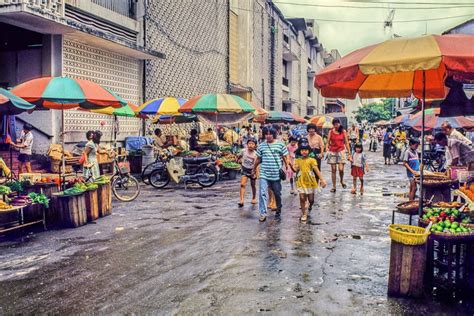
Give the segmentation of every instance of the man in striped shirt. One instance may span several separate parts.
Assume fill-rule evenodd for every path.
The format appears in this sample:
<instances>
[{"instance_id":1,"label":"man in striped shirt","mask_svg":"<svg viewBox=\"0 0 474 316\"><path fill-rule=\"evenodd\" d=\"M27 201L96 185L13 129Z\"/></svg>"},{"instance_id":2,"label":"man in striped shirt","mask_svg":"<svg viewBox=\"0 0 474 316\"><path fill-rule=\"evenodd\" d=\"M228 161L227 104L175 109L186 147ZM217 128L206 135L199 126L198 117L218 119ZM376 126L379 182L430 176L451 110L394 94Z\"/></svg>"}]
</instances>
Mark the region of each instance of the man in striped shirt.
<instances>
[{"instance_id":1,"label":"man in striped shirt","mask_svg":"<svg viewBox=\"0 0 474 316\"><path fill-rule=\"evenodd\" d=\"M268 203L269 198L268 189L270 188L274 193L277 206L275 217L276 219L280 219L282 205L281 200L281 188L280 169L282 168L283 162L287 168L289 164L288 154L289 155L288 151L284 143L276 140L277 134L276 130L271 127L264 127L262 133L265 139L258 147L256 151L257 158L255 164L253 172L255 174L258 166L260 165L259 194L259 208L260 216L259 221L262 222L266 220Z\"/></svg>"}]
</instances>

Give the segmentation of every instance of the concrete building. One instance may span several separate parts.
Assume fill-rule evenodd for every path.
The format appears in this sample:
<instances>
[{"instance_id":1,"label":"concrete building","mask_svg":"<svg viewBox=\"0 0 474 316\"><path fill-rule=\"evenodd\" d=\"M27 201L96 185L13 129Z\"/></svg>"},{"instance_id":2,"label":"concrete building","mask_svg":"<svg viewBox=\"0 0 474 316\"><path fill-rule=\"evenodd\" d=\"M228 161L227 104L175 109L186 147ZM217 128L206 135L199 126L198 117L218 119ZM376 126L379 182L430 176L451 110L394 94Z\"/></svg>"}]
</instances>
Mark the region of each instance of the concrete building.
<instances>
[{"instance_id":1,"label":"concrete building","mask_svg":"<svg viewBox=\"0 0 474 316\"><path fill-rule=\"evenodd\" d=\"M0 84L4 87L11 87L30 79L46 76L66 76L91 80L111 89L128 101L139 105L143 100L144 60L164 58L164 55L155 50L147 48L145 44L144 29L145 1L111 0L0 0L0 36L3 44L0 50ZM111 137L111 121L110 117L69 109L65 114L65 123L64 127L67 143L74 143L84 139L86 131L92 129L102 129L105 141ZM29 122L35 127L36 137L34 152L44 153L51 142L58 142L61 129L60 111L38 111L33 114L23 114L19 116L20 122ZM128 135L139 135L141 128L141 121L133 118L120 119L121 138Z\"/></svg>"},{"instance_id":2,"label":"concrete building","mask_svg":"<svg viewBox=\"0 0 474 316\"><path fill-rule=\"evenodd\" d=\"M318 41L319 31L316 21L300 18L286 19L279 9L272 1L264 0L233 0L230 5L229 20L229 81L230 93L236 94L251 102L268 110L287 111L303 116L316 114L323 110L324 101L313 85L313 79L315 74L323 69L325 65L321 54L322 46Z\"/></svg>"}]
</instances>

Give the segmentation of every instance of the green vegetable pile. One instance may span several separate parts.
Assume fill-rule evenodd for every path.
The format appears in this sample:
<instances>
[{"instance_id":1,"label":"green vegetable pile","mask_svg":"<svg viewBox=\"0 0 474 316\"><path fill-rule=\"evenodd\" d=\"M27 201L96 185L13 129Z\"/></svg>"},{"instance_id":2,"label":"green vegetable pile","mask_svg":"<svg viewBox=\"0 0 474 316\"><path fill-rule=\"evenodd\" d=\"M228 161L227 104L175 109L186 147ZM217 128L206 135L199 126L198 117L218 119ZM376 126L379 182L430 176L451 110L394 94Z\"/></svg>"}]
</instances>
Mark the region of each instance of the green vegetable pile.
<instances>
[{"instance_id":1,"label":"green vegetable pile","mask_svg":"<svg viewBox=\"0 0 474 316\"><path fill-rule=\"evenodd\" d=\"M222 164L223 167L227 169L240 169L241 167L242 166L238 163L230 161L224 161Z\"/></svg>"},{"instance_id":2,"label":"green vegetable pile","mask_svg":"<svg viewBox=\"0 0 474 316\"><path fill-rule=\"evenodd\" d=\"M33 203L40 204L44 205L46 208L49 208L49 201L50 201L45 194L44 194L32 192L28 194L28 197L31 199Z\"/></svg>"},{"instance_id":3,"label":"green vegetable pile","mask_svg":"<svg viewBox=\"0 0 474 316\"><path fill-rule=\"evenodd\" d=\"M10 188L10 187L4 185L0 185L0 194L3 195L7 195L13 192L12 191Z\"/></svg>"},{"instance_id":4,"label":"green vegetable pile","mask_svg":"<svg viewBox=\"0 0 474 316\"><path fill-rule=\"evenodd\" d=\"M17 192L22 192L24 191L24 187L25 183L20 181L14 181L4 184L7 186L12 190L10 191Z\"/></svg>"},{"instance_id":5,"label":"green vegetable pile","mask_svg":"<svg viewBox=\"0 0 474 316\"><path fill-rule=\"evenodd\" d=\"M86 191L92 191L98 189L98 185L95 183L87 183L85 184L86 188Z\"/></svg>"},{"instance_id":6,"label":"green vegetable pile","mask_svg":"<svg viewBox=\"0 0 474 316\"><path fill-rule=\"evenodd\" d=\"M97 178L96 178L93 183L100 185L106 184L110 183L110 178L106 176L101 176Z\"/></svg>"}]
</instances>

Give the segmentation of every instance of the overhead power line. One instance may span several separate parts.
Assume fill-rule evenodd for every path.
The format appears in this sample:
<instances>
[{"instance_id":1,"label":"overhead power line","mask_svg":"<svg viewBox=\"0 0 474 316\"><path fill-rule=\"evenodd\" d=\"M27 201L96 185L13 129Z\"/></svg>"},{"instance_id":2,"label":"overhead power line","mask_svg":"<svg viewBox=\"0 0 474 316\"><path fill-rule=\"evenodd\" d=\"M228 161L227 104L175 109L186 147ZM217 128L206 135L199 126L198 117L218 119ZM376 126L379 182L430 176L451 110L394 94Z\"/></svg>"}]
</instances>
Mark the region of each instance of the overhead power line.
<instances>
[{"instance_id":1,"label":"overhead power line","mask_svg":"<svg viewBox=\"0 0 474 316\"><path fill-rule=\"evenodd\" d=\"M473 14L463 15L445 17L435 18L420 19L408 20L393 20L393 23L404 23L419 22L434 21L450 19L469 17L474 17L474 12ZM344 20L330 19L326 19L314 18L314 20L318 21L331 22L352 23L383 23L385 22L381 20L379 21L357 20Z\"/></svg>"}]
</instances>

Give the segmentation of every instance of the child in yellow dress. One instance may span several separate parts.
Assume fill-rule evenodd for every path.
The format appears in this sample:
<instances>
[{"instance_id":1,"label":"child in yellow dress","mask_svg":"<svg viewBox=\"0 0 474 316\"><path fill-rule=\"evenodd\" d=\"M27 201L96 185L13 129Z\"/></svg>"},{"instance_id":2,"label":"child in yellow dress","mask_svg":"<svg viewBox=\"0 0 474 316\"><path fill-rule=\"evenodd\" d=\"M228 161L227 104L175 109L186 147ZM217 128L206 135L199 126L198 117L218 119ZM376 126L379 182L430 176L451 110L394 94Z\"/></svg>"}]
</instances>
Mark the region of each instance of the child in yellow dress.
<instances>
[{"instance_id":1,"label":"child in yellow dress","mask_svg":"<svg viewBox=\"0 0 474 316\"><path fill-rule=\"evenodd\" d=\"M315 191L318 187L318 182L316 176L320 179L321 187L326 187L326 182L323 178L318 167L317 161L313 158L309 158L309 154L311 149L308 143L301 144L300 151L301 157L296 159L294 165L291 166L293 171L297 173L296 179L296 184L300 199L300 203L302 214L300 218L301 222L306 222L308 218L308 212L310 212L314 203L314 197ZM306 202L309 202L309 208L306 207Z\"/></svg>"}]
</instances>

